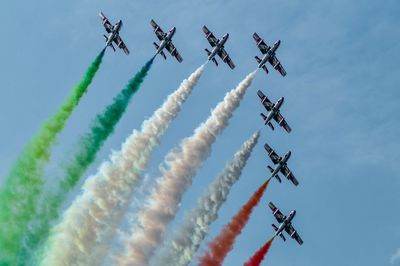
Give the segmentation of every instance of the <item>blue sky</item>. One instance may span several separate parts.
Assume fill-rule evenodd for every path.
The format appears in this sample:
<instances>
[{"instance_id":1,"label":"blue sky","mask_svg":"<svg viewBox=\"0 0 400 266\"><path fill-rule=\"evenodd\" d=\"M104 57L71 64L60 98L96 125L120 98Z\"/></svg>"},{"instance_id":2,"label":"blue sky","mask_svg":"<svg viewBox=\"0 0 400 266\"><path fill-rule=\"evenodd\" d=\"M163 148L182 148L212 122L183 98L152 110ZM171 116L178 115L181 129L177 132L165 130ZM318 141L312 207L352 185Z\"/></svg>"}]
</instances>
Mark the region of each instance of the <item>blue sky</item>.
<instances>
[{"instance_id":1,"label":"blue sky","mask_svg":"<svg viewBox=\"0 0 400 266\"><path fill-rule=\"evenodd\" d=\"M213 1L209 0L165 1L99 1L83 0L59 1L43 0L39 1L4 1L0 4L2 12L2 41L0 45L0 74L2 81L0 104L0 182L7 173L14 159L45 119L54 112L80 78L88 65L103 46L103 29L96 13L102 11L114 22L121 18L124 24L121 34L131 52L131 56L107 51L103 64L87 94L69 121L54 150L54 159L48 171L57 172L57 165L71 149L96 113L103 109L138 69L154 52L152 42L157 40L148 23L153 17L165 31L175 25L178 29L173 41L185 60L180 64L170 57L166 61L158 57L141 89L135 96L129 108L87 175L93 174L99 164L111 151L119 148L122 141L149 116L180 83L207 58L203 49L209 46L200 29L205 24L219 37L228 31L231 37L225 47L238 67L233 72L225 65L216 66L209 64L198 86L165 136L160 147L154 154L149 174L155 177L165 154L183 138L192 134L194 128L207 117L211 108L248 73L256 68L255 55L260 54L251 36L255 30L270 44L279 39L283 40L277 54L289 73L284 79L273 71L268 76L260 72L230 124L214 145L212 155L200 170L190 191L184 198L182 210L193 206L197 198L246 139L262 125L259 114L262 109L255 93L261 88L273 101L284 95L285 103L281 110L294 130L290 135L279 129L273 132L267 128L262 128L262 136L240 180L233 189L227 203L220 212L220 219L214 224L207 240L212 239L263 181L267 174L266 165L270 162L261 146L267 142L280 153L293 150L289 165L300 181L300 186L296 188L284 180L282 184L272 182L260 205L226 261L226 265L237 265L244 261L272 235L271 223L275 222L266 205L271 200L286 213L295 208L298 212L294 224L306 243L300 248L293 240L284 243L277 238L264 264L285 266L294 265L316 266L323 265L390 265L390 258L400 246L400 216L398 212L400 177L398 164L400 145L396 138L400 135L399 106L400 16L400 3L394 0L380 1L310 1ZM57 181L49 175L49 184ZM393 265L400 265L400 260L393 260ZM177 218L182 219L183 210Z\"/></svg>"}]
</instances>

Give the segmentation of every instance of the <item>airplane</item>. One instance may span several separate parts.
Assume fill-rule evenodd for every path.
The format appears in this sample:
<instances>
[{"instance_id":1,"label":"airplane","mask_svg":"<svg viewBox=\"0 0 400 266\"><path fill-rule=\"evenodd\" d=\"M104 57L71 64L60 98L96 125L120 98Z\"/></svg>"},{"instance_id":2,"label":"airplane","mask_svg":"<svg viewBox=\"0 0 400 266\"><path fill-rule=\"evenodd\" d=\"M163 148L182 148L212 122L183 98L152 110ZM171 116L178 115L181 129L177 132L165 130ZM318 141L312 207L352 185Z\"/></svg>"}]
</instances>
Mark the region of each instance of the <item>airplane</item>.
<instances>
[{"instance_id":1,"label":"airplane","mask_svg":"<svg viewBox=\"0 0 400 266\"><path fill-rule=\"evenodd\" d=\"M218 54L221 59L222 59L224 63L227 63L230 68L234 70L235 66L233 62L224 48L224 44L225 44L229 37L229 34L227 33L221 38L223 39L217 39L209 29L205 26L203 26L203 31L205 34L208 41L213 48L211 52L206 48L205 50L208 56L208 60L210 60L214 62L217 67L218 63L215 57Z\"/></svg>"},{"instance_id":2,"label":"airplane","mask_svg":"<svg viewBox=\"0 0 400 266\"><path fill-rule=\"evenodd\" d=\"M282 127L289 133L291 132L291 128L290 127L283 116L281 115L280 111L280 107L283 105L284 101L284 97L281 97L274 105L261 90L258 90L257 94L266 110L269 112L268 115L263 114L265 113L260 113L260 114L264 121L264 124L269 126L272 130L274 130L274 126L272 125L271 120L273 119Z\"/></svg>"},{"instance_id":3,"label":"airplane","mask_svg":"<svg viewBox=\"0 0 400 266\"><path fill-rule=\"evenodd\" d=\"M174 35L176 31L176 27L173 27L168 33L164 33L164 32L156 22L152 19L151 22L151 26L152 26L157 37L160 41L160 42L159 46L157 43L153 42L153 44L157 50L156 55L161 54L166 61L166 56L164 52L163 51L164 48L168 50L170 54L176 58L178 62L182 62L183 60L181 56L175 47L172 42L172 38Z\"/></svg>"},{"instance_id":4,"label":"airplane","mask_svg":"<svg viewBox=\"0 0 400 266\"><path fill-rule=\"evenodd\" d=\"M125 44L122 40L119 34L119 32L122 26L122 21L120 20L114 25L113 26L110 22L102 12L100 12L99 15L103 25L106 31L109 35L108 36L104 35L103 35L105 39L106 43L106 47L109 46L114 50L115 53L116 49L113 45L113 41L118 47L118 48L122 49L125 53L127 56L129 53L129 51Z\"/></svg>"},{"instance_id":5,"label":"airplane","mask_svg":"<svg viewBox=\"0 0 400 266\"><path fill-rule=\"evenodd\" d=\"M257 46L263 54L264 55L262 59L261 59L257 56L255 56L255 58L259 64L258 67L261 68L268 74L268 70L265 64L268 62L278 71L279 71L282 76L286 76L286 72L279 60L277 58L275 54L276 51L280 45L280 40L279 40L271 47L270 47L265 43L263 39L261 39L257 33L254 33L253 36L257 44Z\"/></svg>"},{"instance_id":6,"label":"airplane","mask_svg":"<svg viewBox=\"0 0 400 266\"><path fill-rule=\"evenodd\" d=\"M295 177L290 169L288 168L287 163L291 155L291 151L289 151L285 154L283 158L278 155L266 142L264 146L264 147L273 163L275 164L275 169L268 165L268 169L270 170L271 174L271 178L274 177L278 180L279 183L281 183L281 179L278 174L280 172L297 187L299 184L298 180Z\"/></svg>"},{"instance_id":7,"label":"airplane","mask_svg":"<svg viewBox=\"0 0 400 266\"><path fill-rule=\"evenodd\" d=\"M273 214L278 222L280 223L279 227L278 227L274 224L272 224L273 229L274 227L275 232L275 236L279 236L284 240L282 241L286 241L286 239L282 232L284 230L290 235L292 239L294 239L298 242L299 246L303 244L303 241L297 232L292 225L292 221L296 214L296 210L292 210L289 214L288 216L283 215L279 209L271 202L269 202L269 206L273 213Z\"/></svg>"}]
</instances>

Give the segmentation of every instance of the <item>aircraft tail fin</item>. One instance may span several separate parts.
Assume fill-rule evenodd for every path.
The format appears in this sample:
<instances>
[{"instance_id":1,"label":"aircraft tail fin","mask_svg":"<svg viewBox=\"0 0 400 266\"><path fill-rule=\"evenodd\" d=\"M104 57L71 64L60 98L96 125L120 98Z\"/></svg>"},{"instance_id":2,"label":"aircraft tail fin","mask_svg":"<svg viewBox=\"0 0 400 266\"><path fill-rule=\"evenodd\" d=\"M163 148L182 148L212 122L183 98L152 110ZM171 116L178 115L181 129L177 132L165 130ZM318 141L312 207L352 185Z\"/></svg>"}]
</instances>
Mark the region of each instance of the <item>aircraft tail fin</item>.
<instances>
[{"instance_id":1,"label":"aircraft tail fin","mask_svg":"<svg viewBox=\"0 0 400 266\"><path fill-rule=\"evenodd\" d=\"M279 235L282 239L284 241L286 241L286 239L284 235L283 236L282 232L280 232ZM274 227L275 232L279 231L278 230L278 227L274 224L272 224L273 229Z\"/></svg>"},{"instance_id":2,"label":"aircraft tail fin","mask_svg":"<svg viewBox=\"0 0 400 266\"><path fill-rule=\"evenodd\" d=\"M214 58L212 58L212 63L213 61L215 65L218 66L218 63L216 59ZM205 50L208 56L212 53L206 48L203 50Z\"/></svg>"},{"instance_id":3,"label":"aircraft tail fin","mask_svg":"<svg viewBox=\"0 0 400 266\"><path fill-rule=\"evenodd\" d=\"M278 181L280 184L282 181L278 174L277 174L274 176ZM270 166L269 165L267 166L270 172L273 173L274 171L274 169Z\"/></svg>"}]
</instances>

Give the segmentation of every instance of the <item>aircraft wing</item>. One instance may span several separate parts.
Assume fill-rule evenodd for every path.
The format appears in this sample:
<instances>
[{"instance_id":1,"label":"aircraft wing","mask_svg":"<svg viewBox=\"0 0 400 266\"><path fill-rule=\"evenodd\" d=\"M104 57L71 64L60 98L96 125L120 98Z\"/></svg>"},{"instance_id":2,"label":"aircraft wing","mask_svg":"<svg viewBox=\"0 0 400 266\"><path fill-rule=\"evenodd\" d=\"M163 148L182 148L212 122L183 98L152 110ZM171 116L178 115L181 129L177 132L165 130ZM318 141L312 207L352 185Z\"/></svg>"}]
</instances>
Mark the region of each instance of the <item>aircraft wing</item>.
<instances>
[{"instance_id":1,"label":"aircraft wing","mask_svg":"<svg viewBox=\"0 0 400 266\"><path fill-rule=\"evenodd\" d=\"M166 34L164 32L156 22L152 19L150 23L153 28L156 35L159 40L161 41L165 38Z\"/></svg>"},{"instance_id":2,"label":"aircraft wing","mask_svg":"<svg viewBox=\"0 0 400 266\"><path fill-rule=\"evenodd\" d=\"M291 132L291 129L284 117L282 116L280 112L277 112L275 116L274 115L274 120L289 133Z\"/></svg>"},{"instance_id":3,"label":"aircraft wing","mask_svg":"<svg viewBox=\"0 0 400 266\"><path fill-rule=\"evenodd\" d=\"M218 42L218 40L208 28L204 25L203 27L203 31L205 34L208 41L212 47L216 46L216 45Z\"/></svg>"},{"instance_id":4,"label":"aircraft wing","mask_svg":"<svg viewBox=\"0 0 400 266\"><path fill-rule=\"evenodd\" d=\"M281 170L282 174L286 176L286 178L292 182L295 186L298 186L299 184L298 180L295 177L289 168L286 165L281 168Z\"/></svg>"},{"instance_id":5,"label":"aircraft wing","mask_svg":"<svg viewBox=\"0 0 400 266\"><path fill-rule=\"evenodd\" d=\"M294 228L291 223L286 226L285 231L293 238L291 239L295 239L301 246L303 243L303 241L297 232Z\"/></svg>"},{"instance_id":6,"label":"aircraft wing","mask_svg":"<svg viewBox=\"0 0 400 266\"><path fill-rule=\"evenodd\" d=\"M181 56L175 47L172 43L173 42L169 42L166 47L166 48L170 53L170 54L176 58L178 62L182 62L183 60Z\"/></svg>"},{"instance_id":7,"label":"aircraft wing","mask_svg":"<svg viewBox=\"0 0 400 266\"><path fill-rule=\"evenodd\" d=\"M113 40L117 45L118 47L123 50L126 55L130 54L129 53L129 51L125 44L119 35Z\"/></svg>"},{"instance_id":8,"label":"aircraft wing","mask_svg":"<svg viewBox=\"0 0 400 266\"><path fill-rule=\"evenodd\" d=\"M224 48L221 48L219 52L218 53L218 54L221 58L223 61L223 62L227 63L230 68L233 69L235 68L235 66L233 62Z\"/></svg>"},{"instance_id":9,"label":"aircraft wing","mask_svg":"<svg viewBox=\"0 0 400 266\"><path fill-rule=\"evenodd\" d=\"M262 38L261 39L257 33L255 33L254 32L253 37L256 42L257 47L258 47L263 54L265 54L270 47L266 44Z\"/></svg>"},{"instance_id":10,"label":"aircraft wing","mask_svg":"<svg viewBox=\"0 0 400 266\"><path fill-rule=\"evenodd\" d=\"M266 142L264 146L264 147L272 161L273 161L274 164L278 164L281 159L281 158Z\"/></svg>"},{"instance_id":11,"label":"aircraft wing","mask_svg":"<svg viewBox=\"0 0 400 266\"><path fill-rule=\"evenodd\" d=\"M104 27L108 34L109 33L112 31L112 24L110 22L102 12L100 12L99 15L101 20Z\"/></svg>"},{"instance_id":12,"label":"aircraft wing","mask_svg":"<svg viewBox=\"0 0 400 266\"><path fill-rule=\"evenodd\" d=\"M271 111L271 110L273 106L273 104L261 90L258 90L257 94L266 110Z\"/></svg>"},{"instance_id":13,"label":"aircraft wing","mask_svg":"<svg viewBox=\"0 0 400 266\"><path fill-rule=\"evenodd\" d=\"M276 56L272 57L269 61L272 66L278 71L279 71L282 76L286 76L287 73L286 72L282 65Z\"/></svg>"},{"instance_id":14,"label":"aircraft wing","mask_svg":"<svg viewBox=\"0 0 400 266\"><path fill-rule=\"evenodd\" d=\"M269 202L269 206L272 211L274 216L280 224L281 223L286 219L286 216L282 214L280 210L271 202Z\"/></svg>"}]
</instances>

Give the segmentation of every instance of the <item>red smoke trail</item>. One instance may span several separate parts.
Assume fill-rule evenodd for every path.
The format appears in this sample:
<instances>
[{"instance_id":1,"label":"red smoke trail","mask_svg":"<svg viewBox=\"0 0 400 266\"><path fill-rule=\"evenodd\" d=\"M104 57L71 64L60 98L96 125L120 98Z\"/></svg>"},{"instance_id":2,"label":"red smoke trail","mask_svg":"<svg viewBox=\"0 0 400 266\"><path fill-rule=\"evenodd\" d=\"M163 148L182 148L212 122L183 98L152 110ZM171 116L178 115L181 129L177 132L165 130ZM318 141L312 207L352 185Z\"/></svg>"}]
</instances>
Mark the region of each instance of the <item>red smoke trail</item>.
<instances>
[{"instance_id":1,"label":"red smoke trail","mask_svg":"<svg viewBox=\"0 0 400 266\"><path fill-rule=\"evenodd\" d=\"M245 266L259 266L264 259L271 246L274 239L274 237L273 237L252 256L244 265Z\"/></svg>"},{"instance_id":2,"label":"red smoke trail","mask_svg":"<svg viewBox=\"0 0 400 266\"><path fill-rule=\"evenodd\" d=\"M208 245L208 250L199 260L199 266L213 266L222 265L223 262L226 256L232 249L236 238L241 232L249 220L251 214L253 210L258 204L262 197L269 183L270 179L268 179L251 197L248 201L231 220L223 229L219 235L210 243Z\"/></svg>"}]
</instances>

